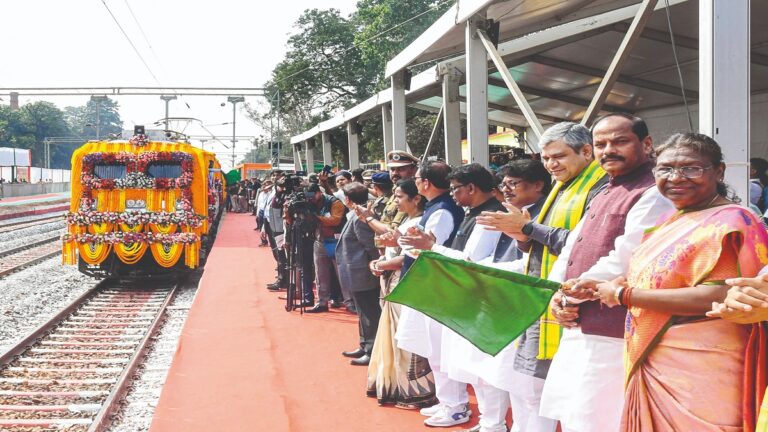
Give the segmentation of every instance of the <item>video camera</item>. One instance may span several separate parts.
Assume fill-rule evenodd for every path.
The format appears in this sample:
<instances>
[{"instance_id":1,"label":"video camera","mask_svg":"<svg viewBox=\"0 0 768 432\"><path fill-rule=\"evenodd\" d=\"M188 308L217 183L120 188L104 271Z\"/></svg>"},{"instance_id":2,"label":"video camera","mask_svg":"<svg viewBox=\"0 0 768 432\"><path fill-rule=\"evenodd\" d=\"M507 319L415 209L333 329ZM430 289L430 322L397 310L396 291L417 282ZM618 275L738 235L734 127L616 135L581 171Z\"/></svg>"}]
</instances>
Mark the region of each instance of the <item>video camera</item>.
<instances>
[{"instance_id":1,"label":"video camera","mask_svg":"<svg viewBox=\"0 0 768 432\"><path fill-rule=\"evenodd\" d=\"M290 195L303 190L302 185L302 178L299 176L290 174L286 174L286 175L278 180L277 186L283 189L285 194Z\"/></svg>"}]
</instances>

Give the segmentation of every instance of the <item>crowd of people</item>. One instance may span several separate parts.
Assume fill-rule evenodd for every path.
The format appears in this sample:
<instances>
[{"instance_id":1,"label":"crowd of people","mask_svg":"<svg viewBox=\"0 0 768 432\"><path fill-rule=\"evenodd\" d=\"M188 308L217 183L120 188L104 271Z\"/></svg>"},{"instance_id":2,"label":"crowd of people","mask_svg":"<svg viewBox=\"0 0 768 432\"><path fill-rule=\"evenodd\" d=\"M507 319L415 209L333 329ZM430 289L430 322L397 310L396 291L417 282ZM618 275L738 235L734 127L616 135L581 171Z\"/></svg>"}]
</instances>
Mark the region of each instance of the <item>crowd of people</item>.
<instances>
[{"instance_id":1,"label":"crowd of people","mask_svg":"<svg viewBox=\"0 0 768 432\"><path fill-rule=\"evenodd\" d=\"M323 313L342 306L359 317L359 345L341 354L358 366L368 366L367 395L383 403L420 411L427 427L454 427L470 420L469 385L476 395L480 421L471 431L507 432L506 415L512 409L511 431L554 432L559 425L563 432L768 430L768 404L760 411L768 380L766 321L768 315L768 243L768 235L761 214L741 204L723 183L725 168L720 147L710 136L678 132L656 147L643 119L615 112L597 119L591 129L569 122L554 124L540 137L540 155L518 155L494 171L475 163L453 167L440 160L423 161L402 150L387 154L387 172L326 170L298 181L275 169L250 195L257 224L277 263L277 280L266 287L274 292L286 289L290 279L285 244L299 242L301 279L297 284L306 313ZM419 311L384 300L425 249L452 258L562 283L543 316L496 356L488 355L454 332ZM286 236L299 221L290 193L302 193L314 224L310 234Z\"/></svg>"}]
</instances>

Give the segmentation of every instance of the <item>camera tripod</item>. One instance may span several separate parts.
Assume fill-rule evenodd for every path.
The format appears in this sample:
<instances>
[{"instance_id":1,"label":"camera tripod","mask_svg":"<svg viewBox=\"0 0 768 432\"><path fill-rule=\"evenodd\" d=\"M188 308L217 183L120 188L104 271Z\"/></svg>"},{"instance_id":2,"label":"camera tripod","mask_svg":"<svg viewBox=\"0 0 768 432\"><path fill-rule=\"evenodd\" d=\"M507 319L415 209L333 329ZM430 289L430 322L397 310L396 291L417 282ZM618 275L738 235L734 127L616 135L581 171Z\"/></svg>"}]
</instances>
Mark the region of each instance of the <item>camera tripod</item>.
<instances>
[{"instance_id":1,"label":"camera tripod","mask_svg":"<svg viewBox=\"0 0 768 432\"><path fill-rule=\"evenodd\" d=\"M293 223L286 227L287 262L289 279L287 289L285 310L289 312L299 308L303 314L305 308L304 289L303 284L304 278L311 275L305 275L306 262L307 258L312 259L312 255L306 256L308 247L310 252L312 250L314 239L315 224L312 218L302 214L295 214L293 219Z\"/></svg>"}]
</instances>

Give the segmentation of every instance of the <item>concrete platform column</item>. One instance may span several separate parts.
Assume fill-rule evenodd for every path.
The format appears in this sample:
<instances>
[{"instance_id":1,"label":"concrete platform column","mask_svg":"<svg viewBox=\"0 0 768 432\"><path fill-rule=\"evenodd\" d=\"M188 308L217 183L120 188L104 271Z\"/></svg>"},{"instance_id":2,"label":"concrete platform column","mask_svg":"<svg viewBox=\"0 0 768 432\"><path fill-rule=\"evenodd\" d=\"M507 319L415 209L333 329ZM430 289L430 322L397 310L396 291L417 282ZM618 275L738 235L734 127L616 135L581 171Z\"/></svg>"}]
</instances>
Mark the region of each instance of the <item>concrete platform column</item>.
<instances>
[{"instance_id":1,"label":"concrete platform column","mask_svg":"<svg viewBox=\"0 0 768 432\"><path fill-rule=\"evenodd\" d=\"M359 167L359 138L357 132L357 122L351 121L347 123L348 144L349 154L349 169L355 169Z\"/></svg>"},{"instance_id":2,"label":"concrete platform column","mask_svg":"<svg viewBox=\"0 0 768 432\"><path fill-rule=\"evenodd\" d=\"M725 181L732 187L745 204L749 198L750 119L750 1L710 0L699 0L699 131L714 138L722 147L724 159L727 166Z\"/></svg>"},{"instance_id":3,"label":"concrete platform column","mask_svg":"<svg viewBox=\"0 0 768 432\"><path fill-rule=\"evenodd\" d=\"M489 163L488 130L488 97L487 93L488 81L488 59L484 45L477 35L477 30L485 27L485 11L470 18L466 23L465 37L466 57L467 129L470 158L469 163L476 162L487 167Z\"/></svg>"},{"instance_id":4,"label":"concrete platform column","mask_svg":"<svg viewBox=\"0 0 768 432\"><path fill-rule=\"evenodd\" d=\"M392 118L392 137L394 150L407 150L406 135L406 111L405 88L405 71L400 71L391 76L392 88L391 86L392 96L391 108Z\"/></svg>"},{"instance_id":5,"label":"concrete platform column","mask_svg":"<svg viewBox=\"0 0 768 432\"><path fill-rule=\"evenodd\" d=\"M459 95L459 83L460 77L457 71L453 67L448 67L445 71L441 71L442 75L443 118L443 120L446 162L453 166L461 165L462 161L461 146L461 121Z\"/></svg>"}]
</instances>

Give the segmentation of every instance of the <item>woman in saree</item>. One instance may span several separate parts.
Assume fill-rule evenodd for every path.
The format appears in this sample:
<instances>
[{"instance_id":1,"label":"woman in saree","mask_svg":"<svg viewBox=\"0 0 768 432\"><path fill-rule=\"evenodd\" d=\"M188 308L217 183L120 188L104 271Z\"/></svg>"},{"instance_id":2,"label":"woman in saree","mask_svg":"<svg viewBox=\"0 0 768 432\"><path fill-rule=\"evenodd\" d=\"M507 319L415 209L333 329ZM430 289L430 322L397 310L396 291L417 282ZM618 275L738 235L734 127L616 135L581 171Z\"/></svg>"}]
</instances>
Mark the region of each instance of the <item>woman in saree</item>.
<instances>
[{"instance_id":1,"label":"woman in saree","mask_svg":"<svg viewBox=\"0 0 768 432\"><path fill-rule=\"evenodd\" d=\"M704 135L689 133L672 135L657 151L657 163L654 173L659 191L673 203L677 211L649 232L631 258L627 279L598 284L600 300L608 306L622 304L628 308L625 338L626 391L621 430L629 432L652 431L743 431L750 423L747 406L754 405L754 366L746 354L752 327L706 316L713 303L725 299L728 288L724 280L733 276L754 277L768 262L768 235L760 222L749 210L726 199L726 188L722 182L725 169L720 148L714 140Z\"/></svg>"},{"instance_id":2,"label":"woman in saree","mask_svg":"<svg viewBox=\"0 0 768 432\"><path fill-rule=\"evenodd\" d=\"M367 391L368 396L377 398L379 404L395 403L397 407L412 409L434 404L434 381L427 360L398 348L395 338L400 312L400 305L383 301L382 312L368 370ZM379 259L370 263L370 270L377 275L384 275L381 297L388 295L399 281L405 252L397 243L398 236L388 232L381 237L382 244L388 245L384 255ZM394 193L398 211L406 213L407 217L398 228L398 233L403 236L409 229L415 229L419 222L427 200L420 195L413 179L399 181Z\"/></svg>"}]
</instances>

